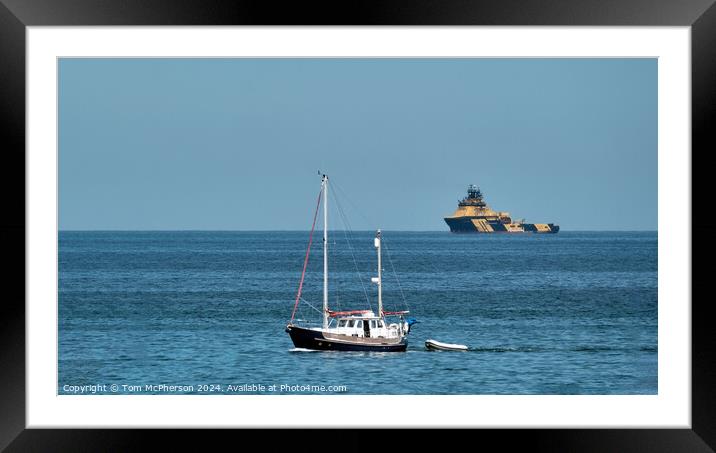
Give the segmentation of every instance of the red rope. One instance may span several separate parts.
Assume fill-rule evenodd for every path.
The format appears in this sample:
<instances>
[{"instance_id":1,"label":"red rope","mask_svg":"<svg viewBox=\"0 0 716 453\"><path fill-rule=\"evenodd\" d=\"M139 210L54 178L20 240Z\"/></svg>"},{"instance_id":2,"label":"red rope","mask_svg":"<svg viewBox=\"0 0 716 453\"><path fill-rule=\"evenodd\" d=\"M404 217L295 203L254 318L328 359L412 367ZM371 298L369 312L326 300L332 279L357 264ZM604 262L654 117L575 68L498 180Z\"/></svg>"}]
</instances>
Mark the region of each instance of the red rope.
<instances>
[{"instance_id":1,"label":"red rope","mask_svg":"<svg viewBox=\"0 0 716 453\"><path fill-rule=\"evenodd\" d=\"M304 261L302 273L298 290L293 311L291 317L290 323L292 323L294 319L300 299L303 284L311 247L313 235L315 228L316 221L320 206L322 190L319 192L316 210L314 216L311 232L310 232L308 245Z\"/></svg>"}]
</instances>

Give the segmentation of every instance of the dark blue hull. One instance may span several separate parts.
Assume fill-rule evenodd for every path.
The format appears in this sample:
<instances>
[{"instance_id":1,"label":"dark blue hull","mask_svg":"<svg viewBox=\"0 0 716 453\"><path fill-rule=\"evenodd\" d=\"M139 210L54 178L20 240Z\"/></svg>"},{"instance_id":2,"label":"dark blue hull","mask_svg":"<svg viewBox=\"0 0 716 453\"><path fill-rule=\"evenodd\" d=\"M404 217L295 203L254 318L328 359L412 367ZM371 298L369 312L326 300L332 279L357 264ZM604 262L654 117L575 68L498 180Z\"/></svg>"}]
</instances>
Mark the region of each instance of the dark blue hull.
<instances>
[{"instance_id":1,"label":"dark blue hull","mask_svg":"<svg viewBox=\"0 0 716 453\"><path fill-rule=\"evenodd\" d=\"M350 341L326 338L322 332L304 328L293 325L288 325L286 330L294 344L294 347L313 350L340 351L363 351L386 352L401 352L407 350L407 339L403 338L399 343L384 344L372 343L361 343L360 340Z\"/></svg>"}]
</instances>

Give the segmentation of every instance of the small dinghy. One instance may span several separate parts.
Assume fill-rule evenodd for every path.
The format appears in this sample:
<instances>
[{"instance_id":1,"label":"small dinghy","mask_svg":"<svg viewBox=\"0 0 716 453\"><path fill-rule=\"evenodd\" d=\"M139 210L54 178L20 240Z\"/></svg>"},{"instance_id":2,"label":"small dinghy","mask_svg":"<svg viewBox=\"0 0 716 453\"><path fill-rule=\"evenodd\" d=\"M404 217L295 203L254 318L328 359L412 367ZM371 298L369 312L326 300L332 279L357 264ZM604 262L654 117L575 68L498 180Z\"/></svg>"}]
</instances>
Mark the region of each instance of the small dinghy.
<instances>
[{"instance_id":1,"label":"small dinghy","mask_svg":"<svg viewBox=\"0 0 716 453\"><path fill-rule=\"evenodd\" d=\"M437 341L432 339L427 339L425 343L426 348L430 350L438 350L461 351L467 351L468 347L465 345L445 343Z\"/></svg>"}]
</instances>

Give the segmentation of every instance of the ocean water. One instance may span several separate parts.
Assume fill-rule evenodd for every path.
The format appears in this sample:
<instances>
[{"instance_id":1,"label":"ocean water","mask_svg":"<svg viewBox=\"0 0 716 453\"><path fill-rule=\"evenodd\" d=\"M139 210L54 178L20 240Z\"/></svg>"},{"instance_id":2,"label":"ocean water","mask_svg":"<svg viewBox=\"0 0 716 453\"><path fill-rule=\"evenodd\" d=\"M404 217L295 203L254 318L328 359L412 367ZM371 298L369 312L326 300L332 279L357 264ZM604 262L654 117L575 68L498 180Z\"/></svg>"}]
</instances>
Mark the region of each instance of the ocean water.
<instances>
[{"instance_id":1,"label":"ocean water","mask_svg":"<svg viewBox=\"0 0 716 453\"><path fill-rule=\"evenodd\" d=\"M284 330L293 308L308 238L308 232L59 232L59 305L58 394L284 394L288 393L327 394L657 394L657 232L561 232L556 235L456 235L445 232L384 232L384 301L387 310L408 308L418 321L411 330L407 353L315 352L296 350ZM331 309L376 308L376 289L369 281L376 271L376 255L372 242L373 232L331 232L329 263ZM319 308L322 302L322 264L320 236L312 251L297 318L318 321L321 317L309 304ZM427 338L468 345L468 352L428 352L423 345Z\"/></svg>"}]
</instances>

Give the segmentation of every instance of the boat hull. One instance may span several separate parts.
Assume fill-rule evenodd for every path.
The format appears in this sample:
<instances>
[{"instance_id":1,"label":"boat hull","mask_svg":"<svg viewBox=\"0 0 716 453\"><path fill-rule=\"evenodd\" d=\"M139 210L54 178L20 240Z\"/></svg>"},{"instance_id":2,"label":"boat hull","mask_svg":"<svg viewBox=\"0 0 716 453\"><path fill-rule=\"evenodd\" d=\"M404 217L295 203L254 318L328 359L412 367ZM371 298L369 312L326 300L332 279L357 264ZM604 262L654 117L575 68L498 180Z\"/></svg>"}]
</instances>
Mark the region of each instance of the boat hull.
<instances>
[{"instance_id":1,"label":"boat hull","mask_svg":"<svg viewBox=\"0 0 716 453\"><path fill-rule=\"evenodd\" d=\"M468 349L466 345L451 344L439 342L431 339L427 339L425 343L426 348L429 350L457 351L467 351Z\"/></svg>"},{"instance_id":2,"label":"boat hull","mask_svg":"<svg viewBox=\"0 0 716 453\"><path fill-rule=\"evenodd\" d=\"M555 234L559 232L559 225L551 224L535 224L527 223L512 227L507 227L499 221L483 221L483 219L476 217L447 217L443 219L449 227L451 232L456 233L498 234L518 234L522 233L543 234Z\"/></svg>"},{"instance_id":3,"label":"boat hull","mask_svg":"<svg viewBox=\"0 0 716 453\"><path fill-rule=\"evenodd\" d=\"M405 338L399 341L391 342L378 342L377 339L364 339L357 337L349 337L342 335L327 335L320 331L299 327L294 325L290 325L285 328L295 347L300 348L314 350L337 351L363 351L386 352L404 352L407 348L407 339Z\"/></svg>"}]
</instances>

